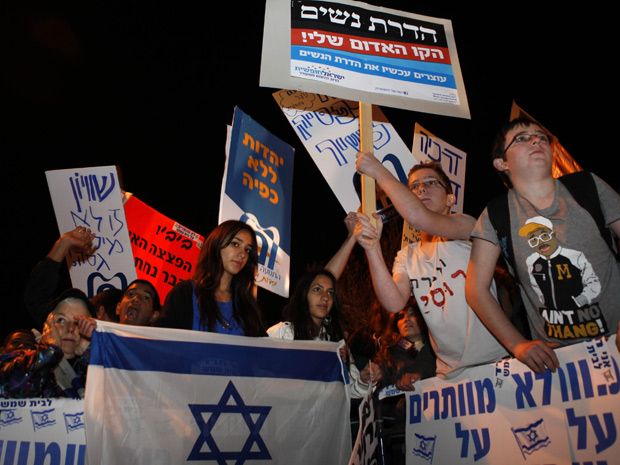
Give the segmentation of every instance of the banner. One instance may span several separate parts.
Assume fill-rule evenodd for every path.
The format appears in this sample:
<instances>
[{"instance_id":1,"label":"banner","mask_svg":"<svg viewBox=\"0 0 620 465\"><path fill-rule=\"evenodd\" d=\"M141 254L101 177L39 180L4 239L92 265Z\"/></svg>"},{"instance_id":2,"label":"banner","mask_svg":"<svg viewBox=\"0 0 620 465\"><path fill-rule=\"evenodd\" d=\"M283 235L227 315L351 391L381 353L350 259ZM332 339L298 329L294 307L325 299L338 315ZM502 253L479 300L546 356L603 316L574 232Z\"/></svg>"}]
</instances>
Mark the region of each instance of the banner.
<instances>
[{"instance_id":1,"label":"banner","mask_svg":"<svg viewBox=\"0 0 620 465\"><path fill-rule=\"evenodd\" d=\"M264 27L260 85L330 95L334 97L411 110L465 118L470 115L450 20L413 14L350 0L327 1L299 0L267 0Z\"/></svg>"},{"instance_id":2,"label":"banner","mask_svg":"<svg viewBox=\"0 0 620 465\"><path fill-rule=\"evenodd\" d=\"M374 457L375 453L380 449L380 427L376 416L375 403L373 399L374 389L368 389L367 395L363 398L358 410L359 425L355 443L351 455L348 465L371 465L377 463Z\"/></svg>"},{"instance_id":3,"label":"banner","mask_svg":"<svg viewBox=\"0 0 620 465\"><path fill-rule=\"evenodd\" d=\"M47 171L46 176L60 232L62 234L79 226L89 227L96 236L94 244L98 249L90 256L71 252L67 259L72 285L82 290L90 297L109 287L125 289L128 283L136 279L136 274L116 167L112 166Z\"/></svg>"},{"instance_id":4,"label":"banner","mask_svg":"<svg viewBox=\"0 0 620 465\"><path fill-rule=\"evenodd\" d=\"M552 174L555 179L563 175L579 171L582 171L582 167L577 162L560 143L554 135L552 144L553 154ZM526 112L513 101L511 111L510 120L512 120L521 117L527 118L533 121L550 134L553 134L548 130L534 118Z\"/></svg>"},{"instance_id":5,"label":"banner","mask_svg":"<svg viewBox=\"0 0 620 465\"><path fill-rule=\"evenodd\" d=\"M269 132L240 109L235 107L232 130L227 145L228 150L220 203L219 222L230 219L241 220L250 225L256 233L258 244L259 265L256 280L256 285L285 297L289 296L290 270L292 189L294 158L294 149Z\"/></svg>"},{"instance_id":6,"label":"banner","mask_svg":"<svg viewBox=\"0 0 620 465\"><path fill-rule=\"evenodd\" d=\"M360 178L355 169L355 157L359 150L360 138L358 116L358 102L350 101L327 96L287 90L281 90L273 94L274 98L346 212L357 211L360 205ZM394 128L387 120L379 108L375 107L373 113L373 140L374 154L398 180L406 184L408 171L417 162Z\"/></svg>"},{"instance_id":7,"label":"banner","mask_svg":"<svg viewBox=\"0 0 620 465\"><path fill-rule=\"evenodd\" d=\"M149 281L157 288L162 304L170 290L177 282L190 279L193 273L204 239L201 235L192 231L171 219L160 213L132 195L126 202L124 206L135 264L137 277Z\"/></svg>"},{"instance_id":8,"label":"banner","mask_svg":"<svg viewBox=\"0 0 620 465\"><path fill-rule=\"evenodd\" d=\"M56 465L86 465L85 426L83 404L82 400L66 399L45 399L0 399L0 463L7 465L40 465L45 464Z\"/></svg>"},{"instance_id":9,"label":"banner","mask_svg":"<svg viewBox=\"0 0 620 465\"><path fill-rule=\"evenodd\" d=\"M613 335L608 342L602 339L585 342L555 350L562 366L554 372L534 373L516 359L507 359L494 364L471 368L454 380L446 381L434 378L417 382L413 393L407 395L406 460L407 465L436 463L483 464L616 464L620 455L620 443L617 439L620 416L620 372L618 366L620 359Z\"/></svg>"},{"instance_id":10,"label":"banner","mask_svg":"<svg viewBox=\"0 0 620 465\"><path fill-rule=\"evenodd\" d=\"M351 435L349 419L350 402L343 379L343 368L338 355L338 343L310 341L288 341L265 338L253 338L194 331L131 326L99 322L91 344L91 357L84 402L87 428L86 432L89 463L116 465L123 462L136 465L197 463L256 463L347 464L351 451Z\"/></svg>"}]
</instances>

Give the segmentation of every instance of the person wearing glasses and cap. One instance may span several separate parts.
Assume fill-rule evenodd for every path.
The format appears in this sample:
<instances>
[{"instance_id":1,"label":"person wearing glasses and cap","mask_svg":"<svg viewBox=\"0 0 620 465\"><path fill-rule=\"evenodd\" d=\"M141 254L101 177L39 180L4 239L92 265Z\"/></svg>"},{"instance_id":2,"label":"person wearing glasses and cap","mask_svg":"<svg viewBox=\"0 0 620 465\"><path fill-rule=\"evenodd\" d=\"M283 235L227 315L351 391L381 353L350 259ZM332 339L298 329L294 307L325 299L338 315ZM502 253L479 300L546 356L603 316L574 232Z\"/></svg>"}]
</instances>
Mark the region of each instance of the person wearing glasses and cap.
<instances>
[{"instance_id":1,"label":"person wearing glasses and cap","mask_svg":"<svg viewBox=\"0 0 620 465\"><path fill-rule=\"evenodd\" d=\"M467 275L466 295L470 305L489 329L514 356L534 371L540 373L548 369L554 371L560 364L552 348L615 332L620 328L617 304L620 299L620 274L616 258L601 233L593 216L583 208L563 183L552 176L553 153L551 136L539 125L528 119L520 118L507 123L497 135L492 149L493 164L509 189L506 204L510 235L500 238L489 214L489 205L482 213L472 233L472 250ZM512 324L486 289L502 249L513 248L511 255L533 339L526 338ZM590 173L605 224L617 237L620 233L620 196L600 178Z\"/></svg>"},{"instance_id":2,"label":"person wearing glasses and cap","mask_svg":"<svg viewBox=\"0 0 620 465\"><path fill-rule=\"evenodd\" d=\"M391 274L388 269L381 251L380 238L383 224L379 221L375 226L368 216L359 213L355 232L356 240L365 249L375 292L383 308L393 313L399 312L406 304L410 296L414 296L428 328L431 345L436 355L436 372L438 377L449 378L457 376L465 367L497 361L508 354L467 305L465 298L465 277L471 245L468 239L476 220L468 215L450 213L455 200L450 181L438 163L427 163L414 166L408 176L408 185L404 185L396 178L371 154L358 153L356 170L373 178L391 200L397 211L411 226L420 230L420 241L406 246L397 253ZM494 284L489 283L489 293L495 294Z\"/></svg>"}]
</instances>

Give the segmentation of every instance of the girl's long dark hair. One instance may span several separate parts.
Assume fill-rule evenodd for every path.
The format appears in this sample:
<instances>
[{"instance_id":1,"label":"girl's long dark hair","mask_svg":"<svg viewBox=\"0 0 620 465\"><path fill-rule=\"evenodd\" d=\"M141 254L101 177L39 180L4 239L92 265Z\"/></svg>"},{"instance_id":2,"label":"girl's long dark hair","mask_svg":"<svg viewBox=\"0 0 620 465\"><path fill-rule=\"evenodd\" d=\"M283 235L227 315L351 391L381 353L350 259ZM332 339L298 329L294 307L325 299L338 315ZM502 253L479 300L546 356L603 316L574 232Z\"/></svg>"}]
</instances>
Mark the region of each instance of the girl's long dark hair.
<instances>
[{"instance_id":1,"label":"girl's long dark hair","mask_svg":"<svg viewBox=\"0 0 620 465\"><path fill-rule=\"evenodd\" d=\"M332 273L326 270L320 270L312 272L306 273L298 282L288 303L284 308L283 313L284 319L293 323L294 327L295 340L312 340L319 335L320 328L317 328L311 317L308 302L308 294L311 285L315 278L320 275L328 277L332 282L335 290L337 281ZM332 307L329 316L329 323L324 326L331 341L338 341L344 338L344 334L341 325L341 312L339 302L336 294L334 294Z\"/></svg>"},{"instance_id":2,"label":"girl's long dark hair","mask_svg":"<svg viewBox=\"0 0 620 465\"><path fill-rule=\"evenodd\" d=\"M258 305L252 293L254 278L258 262L256 235L252 227L243 222L235 220L229 220L221 223L210 233L202 247L201 251L193 278L198 297L201 323L207 325L209 331L213 331L217 320L225 324L214 296L224 272L221 250L229 245L237 233L243 230L248 232L252 239L252 249L248 255L248 260L243 269L232 278L231 287L233 310L233 315L243 329L246 336L261 336L265 335Z\"/></svg>"}]
</instances>

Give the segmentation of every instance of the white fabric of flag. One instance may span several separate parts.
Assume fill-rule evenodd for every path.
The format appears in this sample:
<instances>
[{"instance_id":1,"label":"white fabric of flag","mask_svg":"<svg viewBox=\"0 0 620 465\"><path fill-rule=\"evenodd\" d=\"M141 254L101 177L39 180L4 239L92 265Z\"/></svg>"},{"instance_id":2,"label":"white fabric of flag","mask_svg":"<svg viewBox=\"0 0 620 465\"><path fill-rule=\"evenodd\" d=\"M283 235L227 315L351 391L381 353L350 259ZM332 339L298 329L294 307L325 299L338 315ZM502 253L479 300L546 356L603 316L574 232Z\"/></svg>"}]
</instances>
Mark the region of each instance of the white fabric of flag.
<instances>
[{"instance_id":1,"label":"white fabric of flag","mask_svg":"<svg viewBox=\"0 0 620 465\"><path fill-rule=\"evenodd\" d=\"M133 465L150 464L210 463L225 464L264 463L347 464L351 451L349 401L336 343L309 341L285 341L266 338L252 338L174 329L139 327L99 322L91 343L91 358L85 397L86 437L89 463L111 464L128 463Z\"/></svg>"}]
</instances>

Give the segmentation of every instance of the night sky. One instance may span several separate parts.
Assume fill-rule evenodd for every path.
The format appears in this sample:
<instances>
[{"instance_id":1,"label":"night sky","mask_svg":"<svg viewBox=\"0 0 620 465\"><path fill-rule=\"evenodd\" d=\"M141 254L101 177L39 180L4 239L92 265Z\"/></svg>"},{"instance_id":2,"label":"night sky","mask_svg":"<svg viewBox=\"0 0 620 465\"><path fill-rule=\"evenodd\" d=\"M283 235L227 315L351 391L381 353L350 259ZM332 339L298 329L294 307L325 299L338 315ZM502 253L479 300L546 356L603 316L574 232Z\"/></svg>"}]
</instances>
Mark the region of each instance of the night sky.
<instances>
[{"instance_id":1,"label":"night sky","mask_svg":"<svg viewBox=\"0 0 620 465\"><path fill-rule=\"evenodd\" d=\"M8 0L0 8L0 44L1 178L4 200L2 234L2 285L4 301L2 336L15 327L33 325L23 308L22 287L32 266L45 255L59 235L44 174L45 170L88 166L117 165L122 173L124 188L164 214L205 236L216 226L224 158L226 124L230 124L235 104L296 149L293 204L292 281L311 263L326 263L345 236L344 212L270 94L278 89L258 87L265 2L261 1L205 3L201 6L180 6L175 2L84 2L78 1L38 2ZM615 31L608 13L597 11L596 2L588 2L589 10L551 11L540 9L540 2L509 3L482 15L482 3L383 1L374 4L451 20L472 117L468 120L381 107L408 147L411 143L415 122L468 154L465 212L478 216L487 200L503 190L489 160L490 145L497 128L507 119L513 99L554 133L583 167L595 172L617 189L620 185L620 176L606 164L612 117L617 94L611 68L611 41ZM260 292L258 299L276 315L285 300Z\"/></svg>"}]
</instances>

